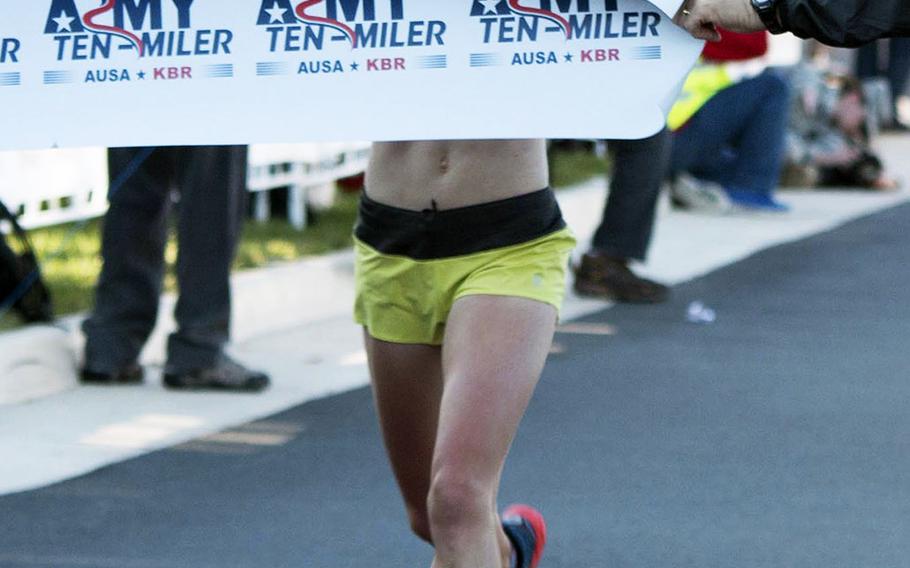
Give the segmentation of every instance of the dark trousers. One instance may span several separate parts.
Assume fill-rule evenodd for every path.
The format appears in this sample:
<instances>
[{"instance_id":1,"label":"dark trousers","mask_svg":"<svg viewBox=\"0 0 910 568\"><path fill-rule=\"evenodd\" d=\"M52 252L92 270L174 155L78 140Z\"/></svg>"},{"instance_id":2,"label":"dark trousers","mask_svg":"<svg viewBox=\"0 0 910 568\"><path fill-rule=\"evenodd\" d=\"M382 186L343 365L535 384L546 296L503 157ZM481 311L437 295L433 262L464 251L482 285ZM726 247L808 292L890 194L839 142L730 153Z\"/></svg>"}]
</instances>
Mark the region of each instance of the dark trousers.
<instances>
[{"instance_id":1,"label":"dark trousers","mask_svg":"<svg viewBox=\"0 0 910 568\"><path fill-rule=\"evenodd\" d=\"M856 71L859 78L864 79L881 76L887 77L894 102L905 93L910 77L910 38L892 38L871 43L860 47L857 54ZM888 45L888 55L884 63L880 55L886 41Z\"/></svg>"},{"instance_id":2,"label":"dark trousers","mask_svg":"<svg viewBox=\"0 0 910 568\"><path fill-rule=\"evenodd\" d=\"M669 160L671 136L664 130L654 136L639 140L609 140L608 146L613 166L609 195L606 202L602 220L592 239L593 248L615 258L644 260L651 240L658 198Z\"/></svg>"},{"instance_id":3,"label":"dark trousers","mask_svg":"<svg viewBox=\"0 0 910 568\"><path fill-rule=\"evenodd\" d=\"M750 192L770 196L776 188L783 163L786 124L790 99L788 82L776 72L768 70L753 78L744 80L721 91L712 98L681 128L674 133L669 175L674 176L680 172L688 172L699 178L720 184L728 191Z\"/></svg>"},{"instance_id":4,"label":"dark trousers","mask_svg":"<svg viewBox=\"0 0 910 568\"><path fill-rule=\"evenodd\" d=\"M82 325L86 335L85 366L95 371L112 371L136 361L156 322L164 272L164 256L171 208L177 209L178 254L176 272L179 294L175 314L178 329L167 340L167 370L178 372L210 366L219 356L229 336L231 306L229 276L243 219L246 182L246 147L178 147L155 149L127 180L109 196L110 207L104 219L102 241L103 268L97 286L94 312ZM145 151L141 148L110 149L108 154L110 179L115 181Z\"/></svg>"}]
</instances>

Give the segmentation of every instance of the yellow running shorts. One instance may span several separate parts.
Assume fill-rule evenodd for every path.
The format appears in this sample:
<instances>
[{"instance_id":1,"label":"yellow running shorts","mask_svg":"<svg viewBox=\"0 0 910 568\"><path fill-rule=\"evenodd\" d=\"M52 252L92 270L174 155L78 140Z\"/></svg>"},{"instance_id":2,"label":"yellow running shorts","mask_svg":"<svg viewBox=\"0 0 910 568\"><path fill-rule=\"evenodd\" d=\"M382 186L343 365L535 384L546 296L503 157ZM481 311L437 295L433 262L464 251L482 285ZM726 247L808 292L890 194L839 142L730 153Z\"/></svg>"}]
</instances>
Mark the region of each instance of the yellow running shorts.
<instances>
[{"instance_id":1,"label":"yellow running shorts","mask_svg":"<svg viewBox=\"0 0 910 568\"><path fill-rule=\"evenodd\" d=\"M374 338L395 343L441 345L448 315L456 300L467 295L496 295L526 298L550 304L559 310L563 300L569 257L576 243L571 230L566 227L551 190L547 189L514 198L468 207L446 210L410 211L379 204L364 195L355 232L356 276L355 320Z\"/></svg>"}]
</instances>

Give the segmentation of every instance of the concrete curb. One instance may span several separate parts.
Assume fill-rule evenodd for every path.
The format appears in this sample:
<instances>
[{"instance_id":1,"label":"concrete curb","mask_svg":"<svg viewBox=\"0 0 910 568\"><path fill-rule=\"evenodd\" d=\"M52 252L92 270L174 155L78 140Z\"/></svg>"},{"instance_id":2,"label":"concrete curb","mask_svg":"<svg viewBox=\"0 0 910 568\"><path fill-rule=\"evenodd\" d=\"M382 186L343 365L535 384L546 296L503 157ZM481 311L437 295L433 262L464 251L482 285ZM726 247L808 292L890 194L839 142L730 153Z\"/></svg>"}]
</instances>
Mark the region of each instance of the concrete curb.
<instances>
[{"instance_id":1,"label":"concrete curb","mask_svg":"<svg viewBox=\"0 0 910 568\"><path fill-rule=\"evenodd\" d=\"M307 322L323 320L348 314L353 303L353 255L350 250L332 254L240 273L232 277L234 304L232 336L236 344L278 329L295 327ZM64 317L52 326L35 326L0 334L0 406L27 402L67 390L77 385L77 370L84 340L79 327L84 315ZM157 325L141 356L144 365L160 365L164 360L167 335L175 328L172 314L175 300L172 294L162 298Z\"/></svg>"},{"instance_id":2,"label":"concrete curb","mask_svg":"<svg viewBox=\"0 0 910 568\"><path fill-rule=\"evenodd\" d=\"M0 335L0 405L9 404L18 404L57 393L75 386L75 352L70 345L69 332L61 328L40 326L18 330Z\"/></svg>"}]
</instances>

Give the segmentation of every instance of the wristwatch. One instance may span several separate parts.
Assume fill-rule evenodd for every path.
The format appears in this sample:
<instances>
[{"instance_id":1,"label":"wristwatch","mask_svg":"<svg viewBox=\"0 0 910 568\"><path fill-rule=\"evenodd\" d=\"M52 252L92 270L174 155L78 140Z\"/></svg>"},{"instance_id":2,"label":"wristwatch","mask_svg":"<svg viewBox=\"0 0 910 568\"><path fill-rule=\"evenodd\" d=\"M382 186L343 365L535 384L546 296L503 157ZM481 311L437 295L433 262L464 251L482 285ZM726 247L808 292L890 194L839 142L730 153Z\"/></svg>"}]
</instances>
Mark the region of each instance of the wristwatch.
<instances>
[{"instance_id":1,"label":"wristwatch","mask_svg":"<svg viewBox=\"0 0 910 568\"><path fill-rule=\"evenodd\" d=\"M778 0L751 0L751 5L760 18L765 27L773 34L781 34L786 31L779 18L778 11Z\"/></svg>"}]
</instances>

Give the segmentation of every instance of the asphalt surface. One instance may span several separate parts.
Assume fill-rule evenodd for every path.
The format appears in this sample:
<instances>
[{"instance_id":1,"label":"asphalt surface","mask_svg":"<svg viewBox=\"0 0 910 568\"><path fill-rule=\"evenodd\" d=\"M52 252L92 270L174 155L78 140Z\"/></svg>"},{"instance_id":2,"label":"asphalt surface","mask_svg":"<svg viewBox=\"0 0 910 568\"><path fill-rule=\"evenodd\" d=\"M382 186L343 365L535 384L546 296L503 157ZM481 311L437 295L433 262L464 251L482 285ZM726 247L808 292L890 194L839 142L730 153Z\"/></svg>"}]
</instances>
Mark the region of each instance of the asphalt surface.
<instances>
[{"instance_id":1,"label":"asphalt surface","mask_svg":"<svg viewBox=\"0 0 910 568\"><path fill-rule=\"evenodd\" d=\"M504 479L501 501L531 501L547 515L551 539L541 567L910 567L910 292L910 207L906 204L797 243L776 247L674 289L672 302L654 307L618 306L581 321L615 327L616 334L559 334L567 352L552 357L514 447ZM218 435L132 460L47 488L0 498L0 563L1 567L255 568L428 567L432 551L411 536L381 447L368 389L360 390L316 401ZM701 300L718 312L715 324L699 325L685 321L686 308L692 300Z\"/></svg>"}]
</instances>

